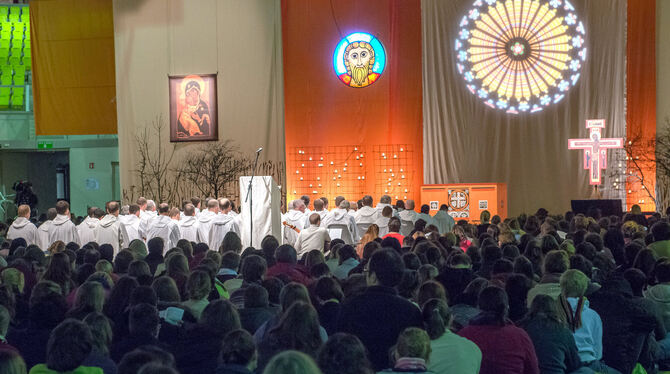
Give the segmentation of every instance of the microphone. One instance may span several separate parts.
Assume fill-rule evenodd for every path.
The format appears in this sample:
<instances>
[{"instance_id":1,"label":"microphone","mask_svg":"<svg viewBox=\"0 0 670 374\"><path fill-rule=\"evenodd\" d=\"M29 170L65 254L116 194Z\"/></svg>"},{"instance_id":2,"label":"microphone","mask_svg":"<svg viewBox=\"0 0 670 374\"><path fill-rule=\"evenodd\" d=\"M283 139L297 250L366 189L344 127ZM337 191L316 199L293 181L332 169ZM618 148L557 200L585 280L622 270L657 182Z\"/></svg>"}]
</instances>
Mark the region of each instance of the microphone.
<instances>
[{"instance_id":1,"label":"microphone","mask_svg":"<svg viewBox=\"0 0 670 374\"><path fill-rule=\"evenodd\" d=\"M259 153L264 149L262 147L258 148L259 149L255 152L258 153Z\"/></svg>"}]
</instances>

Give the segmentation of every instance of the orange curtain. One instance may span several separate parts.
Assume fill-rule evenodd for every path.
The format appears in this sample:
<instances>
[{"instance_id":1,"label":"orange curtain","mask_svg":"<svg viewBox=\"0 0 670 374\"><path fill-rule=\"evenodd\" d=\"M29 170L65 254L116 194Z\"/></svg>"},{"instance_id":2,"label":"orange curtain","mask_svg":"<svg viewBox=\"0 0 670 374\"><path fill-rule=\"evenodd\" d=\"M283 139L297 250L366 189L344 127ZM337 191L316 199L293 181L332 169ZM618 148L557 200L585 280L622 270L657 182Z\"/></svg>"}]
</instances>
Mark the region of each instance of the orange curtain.
<instances>
[{"instance_id":1,"label":"orange curtain","mask_svg":"<svg viewBox=\"0 0 670 374\"><path fill-rule=\"evenodd\" d=\"M656 131L656 0L628 0L627 49L627 139L634 141L632 148L632 157L637 159L628 161L628 170L637 173L640 168L644 177L644 185L635 177L627 179L627 207L638 203L644 211L655 211L656 207L644 188L654 191L656 182L656 172L654 163L646 160L654 157L655 150L654 143Z\"/></svg>"},{"instance_id":2,"label":"orange curtain","mask_svg":"<svg viewBox=\"0 0 670 374\"><path fill-rule=\"evenodd\" d=\"M32 0L30 6L31 40L34 90L34 104L36 131L37 135L117 134L116 115L114 33L112 0Z\"/></svg>"},{"instance_id":3,"label":"orange curtain","mask_svg":"<svg viewBox=\"0 0 670 374\"><path fill-rule=\"evenodd\" d=\"M341 195L354 201L373 191L376 200L384 193L396 199L419 199L420 187L423 181L422 114L422 62L421 0L282 0L282 21L285 105L285 127L287 174L287 199L291 199L304 194L315 197L326 196L330 198ZM374 83L364 88L354 88L347 86L338 79L333 67L334 50L341 39L354 32L365 32L375 35L385 48L387 61L384 71Z\"/></svg>"}]
</instances>

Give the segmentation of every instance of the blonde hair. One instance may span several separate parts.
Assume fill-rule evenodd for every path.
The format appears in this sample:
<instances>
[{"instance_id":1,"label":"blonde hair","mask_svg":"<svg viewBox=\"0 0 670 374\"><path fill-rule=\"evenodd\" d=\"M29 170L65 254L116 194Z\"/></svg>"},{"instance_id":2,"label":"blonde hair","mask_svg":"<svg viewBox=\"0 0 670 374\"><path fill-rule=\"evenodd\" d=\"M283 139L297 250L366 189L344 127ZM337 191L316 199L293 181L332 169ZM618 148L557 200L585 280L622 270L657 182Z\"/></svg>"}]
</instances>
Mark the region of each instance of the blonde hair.
<instances>
[{"instance_id":1,"label":"blonde hair","mask_svg":"<svg viewBox=\"0 0 670 374\"><path fill-rule=\"evenodd\" d=\"M420 358L428 361L432 350L430 344L430 338L425 330L415 327L411 327L406 329L399 335L395 350L398 358L405 357L416 358Z\"/></svg>"},{"instance_id":2,"label":"blonde hair","mask_svg":"<svg viewBox=\"0 0 670 374\"><path fill-rule=\"evenodd\" d=\"M567 297L580 297L584 296L588 287L589 282L589 278L585 274L578 270L574 269L571 269L566 271L561 275L560 280L560 286L563 294Z\"/></svg>"},{"instance_id":3,"label":"blonde hair","mask_svg":"<svg viewBox=\"0 0 670 374\"><path fill-rule=\"evenodd\" d=\"M62 241L58 240L53 243L49 246L47 251L51 254L59 253L64 251L65 249L65 243Z\"/></svg>"},{"instance_id":4,"label":"blonde hair","mask_svg":"<svg viewBox=\"0 0 670 374\"><path fill-rule=\"evenodd\" d=\"M263 374L323 374L312 358L301 352L289 350L281 353L275 356L270 361L263 372Z\"/></svg>"}]
</instances>

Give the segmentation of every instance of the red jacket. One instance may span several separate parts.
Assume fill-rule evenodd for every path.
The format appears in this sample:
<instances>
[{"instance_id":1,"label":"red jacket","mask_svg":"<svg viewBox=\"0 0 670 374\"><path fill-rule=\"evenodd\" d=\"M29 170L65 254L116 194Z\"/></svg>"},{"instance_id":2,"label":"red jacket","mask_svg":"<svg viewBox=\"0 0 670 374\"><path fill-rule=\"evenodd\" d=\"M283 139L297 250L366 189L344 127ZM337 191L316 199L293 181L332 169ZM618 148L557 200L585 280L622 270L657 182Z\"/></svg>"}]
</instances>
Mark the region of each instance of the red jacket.
<instances>
[{"instance_id":1,"label":"red jacket","mask_svg":"<svg viewBox=\"0 0 670 374\"><path fill-rule=\"evenodd\" d=\"M526 332L510 323L504 326L492 325L475 325L471 324L460 330L458 334L474 342L480 349L482 353L482 360L480 374L540 374L538 363L533 344Z\"/></svg>"},{"instance_id":2,"label":"red jacket","mask_svg":"<svg viewBox=\"0 0 670 374\"><path fill-rule=\"evenodd\" d=\"M300 283L308 287L312 282L312 280L307 269L302 265L286 263L281 263L279 262L267 270L266 277L273 277L284 278L280 276L283 275L289 279L290 281Z\"/></svg>"}]
</instances>

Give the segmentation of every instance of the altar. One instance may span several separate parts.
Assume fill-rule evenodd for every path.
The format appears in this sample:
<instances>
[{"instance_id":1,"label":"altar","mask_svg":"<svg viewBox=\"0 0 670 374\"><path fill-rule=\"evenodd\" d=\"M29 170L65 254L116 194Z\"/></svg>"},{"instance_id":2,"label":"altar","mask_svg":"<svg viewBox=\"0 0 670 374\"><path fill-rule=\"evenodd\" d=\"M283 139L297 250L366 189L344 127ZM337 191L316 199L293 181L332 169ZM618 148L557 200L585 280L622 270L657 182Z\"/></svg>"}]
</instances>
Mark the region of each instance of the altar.
<instances>
[{"instance_id":1,"label":"altar","mask_svg":"<svg viewBox=\"0 0 670 374\"><path fill-rule=\"evenodd\" d=\"M463 219L472 222L478 222L482 211L487 210L493 215L498 215L504 220L507 216L507 186L503 183L475 183L469 184L453 184L425 185L421 187L421 205L429 205L431 215L435 214L443 204L447 206L448 212L456 221Z\"/></svg>"}]
</instances>

